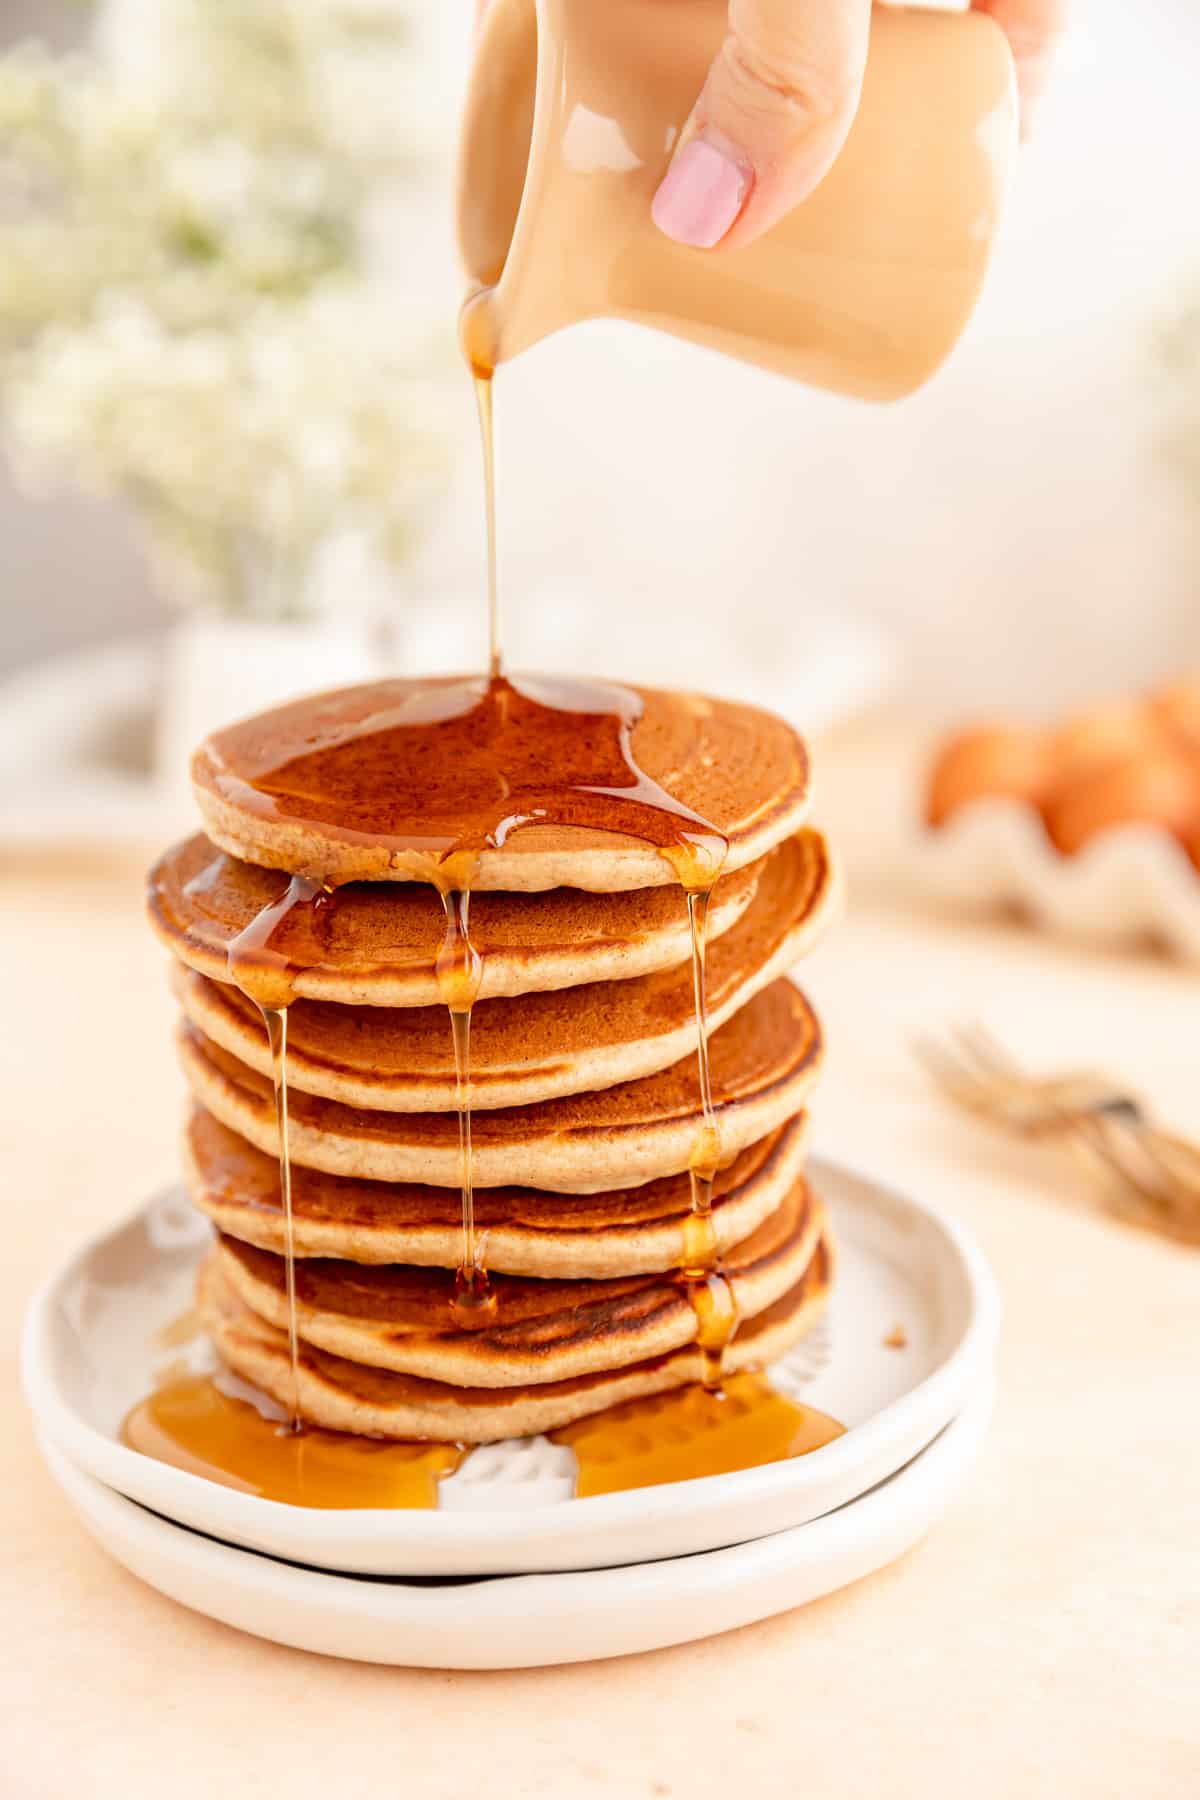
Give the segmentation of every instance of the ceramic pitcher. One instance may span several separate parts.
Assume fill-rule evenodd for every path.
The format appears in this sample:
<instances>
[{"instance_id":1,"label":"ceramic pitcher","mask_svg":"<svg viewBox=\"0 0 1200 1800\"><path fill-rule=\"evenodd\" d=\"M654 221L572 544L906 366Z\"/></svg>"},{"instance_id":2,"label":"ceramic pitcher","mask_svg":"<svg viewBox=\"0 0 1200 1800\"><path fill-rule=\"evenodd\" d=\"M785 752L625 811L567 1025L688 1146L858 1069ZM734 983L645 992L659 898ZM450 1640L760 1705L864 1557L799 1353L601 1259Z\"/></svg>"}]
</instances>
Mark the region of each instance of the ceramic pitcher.
<instances>
[{"instance_id":1,"label":"ceramic pitcher","mask_svg":"<svg viewBox=\"0 0 1200 1800\"><path fill-rule=\"evenodd\" d=\"M459 167L459 238L468 276L483 291L469 312L468 347L479 364L495 366L577 320L617 317L673 333L818 387L881 401L910 393L937 369L962 333L984 280L1016 147L1016 96L1011 55L999 28L985 15L876 7L861 103L845 148L816 191L752 245L729 251L697 250L671 242L652 224L651 201L727 26L727 0L492 0L484 21L467 99Z\"/></svg>"}]
</instances>

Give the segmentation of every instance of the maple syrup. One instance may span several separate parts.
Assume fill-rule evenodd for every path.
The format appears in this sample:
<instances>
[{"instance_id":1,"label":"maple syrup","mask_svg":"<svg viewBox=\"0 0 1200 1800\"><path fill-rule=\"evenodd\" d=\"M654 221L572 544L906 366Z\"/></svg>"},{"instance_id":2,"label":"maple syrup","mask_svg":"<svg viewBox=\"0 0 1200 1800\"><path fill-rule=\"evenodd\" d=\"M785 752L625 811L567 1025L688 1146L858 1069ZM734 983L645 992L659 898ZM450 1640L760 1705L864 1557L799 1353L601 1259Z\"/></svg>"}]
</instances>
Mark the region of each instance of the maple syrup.
<instances>
[{"instance_id":1,"label":"maple syrup","mask_svg":"<svg viewBox=\"0 0 1200 1800\"><path fill-rule=\"evenodd\" d=\"M268 906L231 942L227 954L227 971L232 982L259 1008L270 1050L279 1151L280 1188L284 1228L284 1252L288 1318L289 1362L291 1372L289 1414L285 1429L293 1436L301 1433L299 1333L297 1320L294 1223L288 1110L287 1045L287 1012L295 996L294 980L298 965L275 950L273 939L285 921L301 910L306 911L313 926L332 901L332 892L320 883L295 875L280 898Z\"/></svg>"},{"instance_id":2,"label":"maple syrup","mask_svg":"<svg viewBox=\"0 0 1200 1800\"><path fill-rule=\"evenodd\" d=\"M495 678L501 671L499 620L498 569L494 430L493 377L490 371L473 368L473 375L484 465L489 645L489 674Z\"/></svg>"},{"instance_id":3,"label":"maple syrup","mask_svg":"<svg viewBox=\"0 0 1200 1800\"><path fill-rule=\"evenodd\" d=\"M471 1154L470 1031L483 968L469 931L470 892L480 855L529 824L575 825L628 835L653 845L670 862L688 896L703 1121L692 1163L694 1214L681 1249L682 1277L702 1319L707 1381L719 1384L721 1353L736 1324L731 1291L718 1272L710 1193L721 1155L708 1071L705 954L709 896L725 862L726 839L709 821L673 798L638 766L631 743L643 704L635 691L593 680L495 675L430 685L396 707L364 715L333 697L312 746L276 765L269 758L237 776L260 800L287 817L339 821L366 838L422 854L427 875L441 893L447 924L436 972L453 1033L460 1138L463 1235L458 1281L458 1307L464 1326L492 1307L481 1244L474 1229ZM334 898L313 880L299 876L229 947L229 978L260 1007L271 1043L279 1139L293 1369L298 1370L287 1114L286 1021L297 965L273 949L274 934L300 909L311 912L314 953L319 952L318 912ZM708 1305L699 1296L723 1285L721 1302Z\"/></svg>"},{"instance_id":4,"label":"maple syrup","mask_svg":"<svg viewBox=\"0 0 1200 1800\"><path fill-rule=\"evenodd\" d=\"M706 943L711 896L727 855L728 843L712 824L690 813L691 833L678 832L681 809L659 789L653 798L666 817L676 821L669 837L648 828L646 818L623 828L655 845L672 865L686 895L693 977L701 1124L689 1164L692 1210L684 1226L680 1274L696 1314L705 1388L720 1390L725 1352L738 1326L733 1288L720 1271L718 1245L712 1221L712 1187L722 1159L720 1133L711 1093L706 996ZM460 341L474 380L481 431L485 494L491 665L492 681L500 677L494 432L495 316L488 288L470 294L460 314ZM620 748L627 772L642 789L649 785L633 759L630 726ZM546 813L552 823L567 823L557 808Z\"/></svg>"},{"instance_id":5,"label":"maple syrup","mask_svg":"<svg viewBox=\"0 0 1200 1800\"><path fill-rule=\"evenodd\" d=\"M470 897L480 855L529 825L574 826L627 835L656 849L671 865L687 898L702 1117L689 1165L691 1207L680 1232L679 1279L695 1312L703 1383L664 1396L628 1402L552 1435L576 1452L580 1495L726 1472L805 1453L841 1433L836 1421L784 1399L758 1374L725 1375L725 1354L739 1323L733 1288L722 1271L712 1211L713 1183L724 1159L709 1070L705 956L710 899L727 857L727 840L709 821L674 799L637 765L632 740L643 704L632 690L589 680L505 675L500 652L492 361L482 333L488 315L477 294L463 309L461 334L476 389L485 477L489 639L489 676L432 683L375 712L361 712L354 696L332 696L304 750L275 762L262 746L253 767L223 772L242 804L278 817L335 825L364 843L414 857L441 895L447 924L435 971L453 1037L461 1169L462 1247L450 1315L460 1329L477 1329L496 1312L483 1241L475 1227L472 1158L471 1027L483 966L470 935ZM289 1417L282 1421L204 1377L176 1377L132 1411L122 1433L132 1447L246 1492L308 1506L428 1506L437 1504L437 1483L465 1454L455 1445L385 1443L303 1425L288 1129L287 1020L298 965L273 947L280 926L301 914L319 961L322 915L336 896L321 884L299 875L229 946L228 978L259 1007L270 1042L278 1127L291 1382Z\"/></svg>"},{"instance_id":6,"label":"maple syrup","mask_svg":"<svg viewBox=\"0 0 1200 1800\"><path fill-rule=\"evenodd\" d=\"M428 1508L436 1506L439 1481L458 1467L465 1453L459 1446L428 1443L395 1443L306 1426L300 1433L280 1428L283 1422L237 1395L227 1394L212 1377L194 1375L171 1379L135 1407L122 1425L121 1440L135 1450L222 1485L274 1501L314 1508Z\"/></svg>"},{"instance_id":7,"label":"maple syrup","mask_svg":"<svg viewBox=\"0 0 1200 1800\"><path fill-rule=\"evenodd\" d=\"M733 1472L809 1453L843 1435L844 1427L821 1411L789 1401L760 1374L740 1373L728 1377L718 1395L701 1385L687 1386L662 1395L625 1402L552 1433L552 1440L571 1448L577 1460L576 1494L583 1497Z\"/></svg>"},{"instance_id":8,"label":"maple syrup","mask_svg":"<svg viewBox=\"0 0 1200 1800\"><path fill-rule=\"evenodd\" d=\"M470 887L464 882L465 864L457 877L464 884L446 887L443 896L447 931L436 964L437 980L449 1014L454 1051L459 1138L462 1223L462 1249L455 1285L454 1314L457 1322L470 1327L496 1315L496 1297L490 1286L475 1223L472 1143L470 1047L471 1018L482 980L482 960L469 936Z\"/></svg>"}]
</instances>

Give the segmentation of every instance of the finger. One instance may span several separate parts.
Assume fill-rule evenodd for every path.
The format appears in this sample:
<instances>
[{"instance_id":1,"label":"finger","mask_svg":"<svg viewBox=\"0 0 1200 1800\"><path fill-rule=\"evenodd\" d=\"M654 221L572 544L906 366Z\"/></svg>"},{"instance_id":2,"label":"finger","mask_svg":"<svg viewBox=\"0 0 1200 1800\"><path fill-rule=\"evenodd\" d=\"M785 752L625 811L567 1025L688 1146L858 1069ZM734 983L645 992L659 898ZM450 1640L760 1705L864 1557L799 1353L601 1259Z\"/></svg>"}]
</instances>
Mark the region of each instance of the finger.
<instances>
[{"instance_id":1,"label":"finger","mask_svg":"<svg viewBox=\"0 0 1200 1800\"><path fill-rule=\"evenodd\" d=\"M975 0L975 10L989 14L1005 33L1013 53L1020 96L1023 132L1028 130L1033 112L1045 86L1068 23L1070 0Z\"/></svg>"},{"instance_id":2,"label":"finger","mask_svg":"<svg viewBox=\"0 0 1200 1800\"><path fill-rule=\"evenodd\" d=\"M701 248L749 243L805 198L823 178L844 143L859 103L869 30L870 0L730 0L729 32L714 63L652 206L655 222L671 239Z\"/></svg>"}]
</instances>

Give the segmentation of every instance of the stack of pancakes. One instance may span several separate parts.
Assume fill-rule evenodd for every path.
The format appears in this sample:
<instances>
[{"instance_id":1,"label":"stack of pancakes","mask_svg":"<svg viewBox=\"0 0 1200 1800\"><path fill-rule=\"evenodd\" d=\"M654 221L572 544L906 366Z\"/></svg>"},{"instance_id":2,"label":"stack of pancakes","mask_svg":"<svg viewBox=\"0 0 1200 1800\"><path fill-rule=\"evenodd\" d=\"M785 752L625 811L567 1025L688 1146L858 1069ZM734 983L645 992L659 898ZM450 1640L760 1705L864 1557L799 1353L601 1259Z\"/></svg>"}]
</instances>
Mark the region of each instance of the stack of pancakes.
<instances>
[{"instance_id":1,"label":"stack of pancakes","mask_svg":"<svg viewBox=\"0 0 1200 1800\"><path fill-rule=\"evenodd\" d=\"M446 926L440 898L412 863L297 807L244 805L237 767L265 731L304 743L310 701L217 735L196 756L193 779L208 831L171 850L150 875L150 920L173 954L181 1060L194 1100L185 1135L186 1183L219 1235L200 1277L200 1309L224 1360L239 1375L285 1404L292 1399L284 1220L269 1042L258 1008L230 980L228 950L272 908L271 953L289 969L288 1056L299 1412L311 1424L389 1438L481 1443L561 1427L610 1405L700 1379L697 1315L681 1272L691 1199L688 1165L703 1124L686 897L659 851L613 833L535 824L479 858L469 919L483 977L471 1024L475 1215L496 1307L472 1320L453 1304L462 1249L461 1176L453 1041L436 974ZM644 772L728 837L729 852L709 909L707 979L712 1088L723 1158L713 1189L713 1227L740 1321L725 1361L730 1370L769 1363L810 1328L829 1289L833 1257L825 1213L804 1178L805 1106L822 1054L818 1021L785 973L814 942L836 901L837 880L823 838L806 826L808 766L802 743L784 723L752 708L646 692L632 744ZM328 908L285 905L295 874L333 886Z\"/></svg>"}]
</instances>

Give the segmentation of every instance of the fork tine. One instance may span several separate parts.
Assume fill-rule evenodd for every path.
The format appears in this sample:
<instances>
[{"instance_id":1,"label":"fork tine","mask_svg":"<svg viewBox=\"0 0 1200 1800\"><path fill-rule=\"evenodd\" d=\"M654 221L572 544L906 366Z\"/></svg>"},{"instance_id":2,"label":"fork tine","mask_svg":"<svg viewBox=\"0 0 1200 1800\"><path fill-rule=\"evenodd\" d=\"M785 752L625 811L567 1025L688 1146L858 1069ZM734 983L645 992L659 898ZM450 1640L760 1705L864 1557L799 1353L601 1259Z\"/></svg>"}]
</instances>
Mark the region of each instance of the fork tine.
<instances>
[{"instance_id":1,"label":"fork tine","mask_svg":"<svg viewBox=\"0 0 1200 1800\"><path fill-rule=\"evenodd\" d=\"M953 1051L929 1039L914 1039L913 1052L934 1082L949 1098L971 1110L1002 1122L1007 1122L1011 1111L1008 1096L994 1080L976 1071Z\"/></svg>"},{"instance_id":2,"label":"fork tine","mask_svg":"<svg viewBox=\"0 0 1200 1800\"><path fill-rule=\"evenodd\" d=\"M990 1081L995 1078L996 1070L989 1059L980 1055L972 1039L968 1028L956 1023L948 1028L949 1046L959 1062L977 1075Z\"/></svg>"},{"instance_id":3,"label":"fork tine","mask_svg":"<svg viewBox=\"0 0 1200 1800\"><path fill-rule=\"evenodd\" d=\"M1026 1076L1010 1074L1004 1067L997 1068L986 1051L981 1051L968 1028L952 1029L949 1043L924 1036L914 1040L914 1052L934 1081L952 1100L1006 1128L1022 1134L1066 1127L1071 1120L1057 1104L1043 1093L1043 1084Z\"/></svg>"},{"instance_id":4,"label":"fork tine","mask_svg":"<svg viewBox=\"0 0 1200 1800\"><path fill-rule=\"evenodd\" d=\"M1184 1243L1200 1244L1200 1195L1193 1188L1175 1192L1147 1183L1128 1163L1125 1157L1111 1144L1093 1138L1093 1147L1101 1161L1118 1182L1117 1194L1112 1197L1112 1208L1118 1215Z\"/></svg>"},{"instance_id":5,"label":"fork tine","mask_svg":"<svg viewBox=\"0 0 1200 1800\"><path fill-rule=\"evenodd\" d=\"M1147 1125L1143 1116L1120 1116L1098 1109L1095 1097L1087 1098L1085 1078L1038 1078L1030 1076L984 1027L968 1022L951 1028L946 1041L922 1034L912 1038L912 1053L937 1087L954 1102L1018 1132L1063 1131L1092 1153L1094 1177L1097 1163L1107 1175L1108 1205L1117 1216L1181 1242L1200 1245L1200 1148Z\"/></svg>"},{"instance_id":6,"label":"fork tine","mask_svg":"<svg viewBox=\"0 0 1200 1800\"><path fill-rule=\"evenodd\" d=\"M915 1056L935 1083L956 1098L966 1094L981 1094L987 1089L979 1077L950 1050L932 1039L919 1036L913 1040L912 1047Z\"/></svg>"},{"instance_id":7,"label":"fork tine","mask_svg":"<svg viewBox=\"0 0 1200 1800\"><path fill-rule=\"evenodd\" d=\"M1195 1147L1168 1138L1165 1134L1129 1121L1114 1121L1110 1119L1103 1122L1095 1134L1120 1158L1127 1171L1133 1174L1135 1157L1140 1159L1143 1176L1166 1201L1200 1211L1200 1160ZM1185 1159L1192 1164L1192 1175L1184 1174L1178 1164Z\"/></svg>"},{"instance_id":8,"label":"fork tine","mask_svg":"<svg viewBox=\"0 0 1200 1800\"><path fill-rule=\"evenodd\" d=\"M1122 1122L1118 1125L1113 1120L1093 1120L1083 1134L1102 1160L1156 1207L1194 1212L1200 1217L1200 1183L1187 1180L1172 1166L1154 1140L1156 1134Z\"/></svg>"},{"instance_id":9,"label":"fork tine","mask_svg":"<svg viewBox=\"0 0 1200 1800\"><path fill-rule=\"evenodd\" d=\"M989 1031L977 1021L969 1021L955 1028L955 1037L979 1065L989 1070L994 1076L1013 1081L1028 1079L1025 1071Z\"/></svg>"},{"instance_id":10,"label":"fork tine","mask_svg":"<svg viewBox=\"0 0 1200 1800\"><path fill-rule=\"evenodd\" d=\"M991 1092L1001 1079L989 1064L975 1055L969 1042L959 1028L950 1026L947 1039L922 1038L928 1059L935 1062L944 1070L953 1072L958 1078Z\"/></svg>"}]
</instances>

